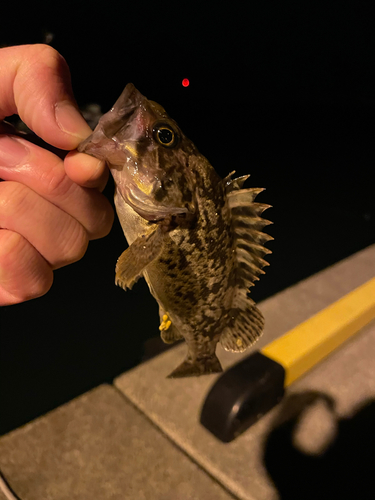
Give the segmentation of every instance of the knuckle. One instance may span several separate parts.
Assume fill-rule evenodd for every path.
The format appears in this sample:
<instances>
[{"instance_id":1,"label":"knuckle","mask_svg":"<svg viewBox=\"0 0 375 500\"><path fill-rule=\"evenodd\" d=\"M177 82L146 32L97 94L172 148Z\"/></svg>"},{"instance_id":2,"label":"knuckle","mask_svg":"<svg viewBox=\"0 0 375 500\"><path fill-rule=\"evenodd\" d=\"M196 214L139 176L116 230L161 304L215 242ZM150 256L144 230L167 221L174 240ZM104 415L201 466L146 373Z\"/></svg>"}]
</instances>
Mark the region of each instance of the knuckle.
<instances>
[{"instance_id":1,"label":"knuckle","mask_svg":"<svg viewBox=\"0 0 375 500\"><path fill-rule=\"evenodd\" d=\"M95 220L95 225L89 235L89 239L98 239L104 237L108 235L112 227L114 220L114 212L107 199L105 199L106 204L98 214Z\"/></svg>"},{"instance_id":2,"label":"knuckle","mask_svg":"<svg viewBox=\"0 0 375 500\"><path fill-rule=\"evenodd\" d=\"M61 63L66 64L65 60L61 54L55 49L49 45L45 44L37 44L29 46L30 54L31 58L53 69L59 67Z\"/></svg>"},{"instance_id":3,"label":"knuckle","mask_svg":"<svg viewBox=\"0 0 375 500\"><path fill-rule=\"evenodd\" d=\"M73 186L73 184L67 176L60 160L57 158L50 164L49 168L44 171L42 176L40 180L44 186L45 194L48 198L56 198L65 197Z\"/></svg>"},{"instance_id":4,"label":"knuckle","mask_svg":"<svg viewBox=\"0 0 375 500\"><path fill-rule=\"evenodd\" d=\"M50 267L44 266L43 270L39 270L38 274L31 280L21 289L18 291L17 296L19 302L23 302L40 297L44 295L49 291L52 286L53 282L53 273Z\"/></svg>"},{"instance_id":5,"label":"knuckle","mask_svg":"<svg viewBox=\"0 0 375 500\"><path fill-rule=\"evenodd\" d=\"M2 231L1 234L0 261L0 266L3 268L8 268L12 267L15 263L21 250L22 250L23 239L21 235L15 232L9 231Z\"/></svg>"},{"instance_id":6,"label":"knuckle","mask_svg":"<svg viewBox=\"0 0 375 500\"><path fill-rule=\"evenodd\" d=\"M111 230L114 222L114 212L112 208L108 202L108 207L105 211L105 216L102 225L102 230L101 237L107 236Z\"/></svg>"},{"instance_id":7,"label":"knuckle","mask_svg":"<svg viewBox=\"0 0 375 500\"><path fill-rule=\"evenodd\" d=\"M60 267L76 262L81 259L84 255L87 249L89 241L85 230L81 224L75 221L70 230L70 234L65 237L64 244L62 250L63 262L57 266Z\"/></svg>"},{"instance_id":8,"label":"knuckle","mask_svg":"<svg viewBox=\"0 0 375 500\"><path fill-rule=\"evenodd\" d=\"M49 268L42 274L40 274L30 287L28 294L28 298L23 300L27 300L30 298L36 298L40 297L44 295L49 291L52 286L53 282L53 273L51 268Z\"/></svg>"},{"instance_id":9,"label":"knuckle","mask_svg":"<svg viewBox=\"0 0 375 500\"><path fill-rule=\"evenodd\" d=\"M2 231L1 236L0 259L0 277L0 288L5 291L8 296L8 302L13 304L22 302L45 295L52 286L53 278L52 269L31 245L18 233L11 231Z\"/></svg>"},{"instance_id":10,"label":"knuckle","mask_svg":"<svg viewBox=\"0 0 375 500\"><path fill-rule=\"evenodd\" d=\"M28 203L29 193L29 189L25 186L19 183L12 181L0 182L0 226L4 228L7 226L9 221L13 218L21 215L25 210L26 206Z\"/></svg>"}]
</instances>

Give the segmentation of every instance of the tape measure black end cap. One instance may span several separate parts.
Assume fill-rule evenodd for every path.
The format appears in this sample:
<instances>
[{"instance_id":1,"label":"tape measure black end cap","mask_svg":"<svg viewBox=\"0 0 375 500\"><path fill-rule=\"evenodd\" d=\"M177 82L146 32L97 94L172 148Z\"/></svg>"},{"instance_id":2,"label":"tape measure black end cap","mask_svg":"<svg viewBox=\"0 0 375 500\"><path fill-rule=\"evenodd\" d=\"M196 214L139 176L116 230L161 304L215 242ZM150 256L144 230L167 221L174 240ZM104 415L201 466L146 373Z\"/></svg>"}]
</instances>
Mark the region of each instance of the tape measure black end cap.
<instances>
[{"instance_id":1,"label":"tape measure black end cap","mask_svg":"<svg viewBox=\"0 0 375 500\"><path fill-rule=\"evenodd\" d=\"M271 409L283 398L284 390L285 370L283 366L259 352L255 352L228 370L218 379L209 392L202 407L200 420L201 424L222 442L230 442L241 434Z\"/></svg>"}]
</instances>

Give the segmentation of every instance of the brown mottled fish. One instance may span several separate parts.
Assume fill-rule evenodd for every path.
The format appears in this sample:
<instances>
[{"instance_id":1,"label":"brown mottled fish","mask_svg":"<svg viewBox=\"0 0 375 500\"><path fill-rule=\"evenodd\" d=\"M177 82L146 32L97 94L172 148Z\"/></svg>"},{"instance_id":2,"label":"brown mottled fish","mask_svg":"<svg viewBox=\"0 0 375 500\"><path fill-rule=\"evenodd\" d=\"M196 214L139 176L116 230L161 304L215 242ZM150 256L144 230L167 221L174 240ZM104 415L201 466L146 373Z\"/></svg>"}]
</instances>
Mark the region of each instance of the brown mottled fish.
<instances>
[{"instance_id":1,"label":"brown mottled fish","mask_svg":"<svg viewBox=\"0 0 375 500\"><path fill-rule=\"evenodd\" d=\"M263 189L240 189L248 176L221 179L207 160L184 134L161 106L140 94L132 84L128 84L112 109L102 116L92 135L80 144L78 150L107 161L115 182L115 206L129 246L119 258L116 267L116 284L127 290L143 275L159 306L161 338L168 344L184 337L188 347L186 360L171 373L169 377L181 377L220 372L222 368L215 352L218 341L227 351L242 352L253 344L262 333L264 322L263 316L248 295L248 290L268 263L262 257L271 252L262 245L273 238L261 230L271 222L259 217L269 205L255 203L254 199Z\"/></svg>"}]
</instances>

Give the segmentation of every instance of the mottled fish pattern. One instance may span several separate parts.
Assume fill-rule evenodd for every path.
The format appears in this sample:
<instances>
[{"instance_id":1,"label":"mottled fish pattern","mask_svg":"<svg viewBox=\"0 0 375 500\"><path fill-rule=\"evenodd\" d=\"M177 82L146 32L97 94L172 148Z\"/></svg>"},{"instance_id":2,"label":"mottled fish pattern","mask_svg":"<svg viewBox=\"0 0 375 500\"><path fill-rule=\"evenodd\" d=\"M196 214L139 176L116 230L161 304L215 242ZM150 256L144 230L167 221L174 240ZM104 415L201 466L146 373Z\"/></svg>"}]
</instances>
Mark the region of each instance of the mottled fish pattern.
<instances>
[{"instance_id":1,"label":"mottled fish pattern","mask_svg":"<svg viewBox=\"0 0 375 500\"><path fill-rule=\"evenodd\" d=\"M187 358L168 376L182 377L223 371L215 352L218 341L227 350L240 353L253 344L262 333L264 322L263 316L249 296L249 290L268 263L262 258L270 252L263 244L273 238L261 230L271 223L260 216L269 205L253 202L262 189L241 189L248 176L232 179L233 173L223 180L160 105L146 99L132 84L128 84L113 108L101 118L92 135L79 146L80 151L107 161L116 184L115 199L116 210L129 246L119 258L116 267L116 284L127 290L143 275L159 305L161 338L168 344L184 337L188 348Z\"/></svg>"}]
</instances>

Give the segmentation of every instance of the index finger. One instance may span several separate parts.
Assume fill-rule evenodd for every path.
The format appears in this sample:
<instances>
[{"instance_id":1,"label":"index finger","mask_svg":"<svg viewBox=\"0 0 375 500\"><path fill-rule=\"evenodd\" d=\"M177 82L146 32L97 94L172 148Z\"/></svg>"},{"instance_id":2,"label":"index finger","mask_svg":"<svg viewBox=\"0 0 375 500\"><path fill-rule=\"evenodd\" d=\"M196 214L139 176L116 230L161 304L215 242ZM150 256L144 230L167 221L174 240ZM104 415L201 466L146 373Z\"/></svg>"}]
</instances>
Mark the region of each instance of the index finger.
<instances>
[{"instance_id":1,"label":"index finger","mask_svg":"<svg viewBox=\"0 0 375 500\"><path fill-rule=\"evenodd\" d=\"M81 141L91 133L91 129L80 114L72 92L69 69L63 57L54 49L48 45L36 44L2 48L0 52L0 120L13 114L17 113L30 129L48 143L58 148L68 150L76 148Z\"/></svg>"}]
</instances>

